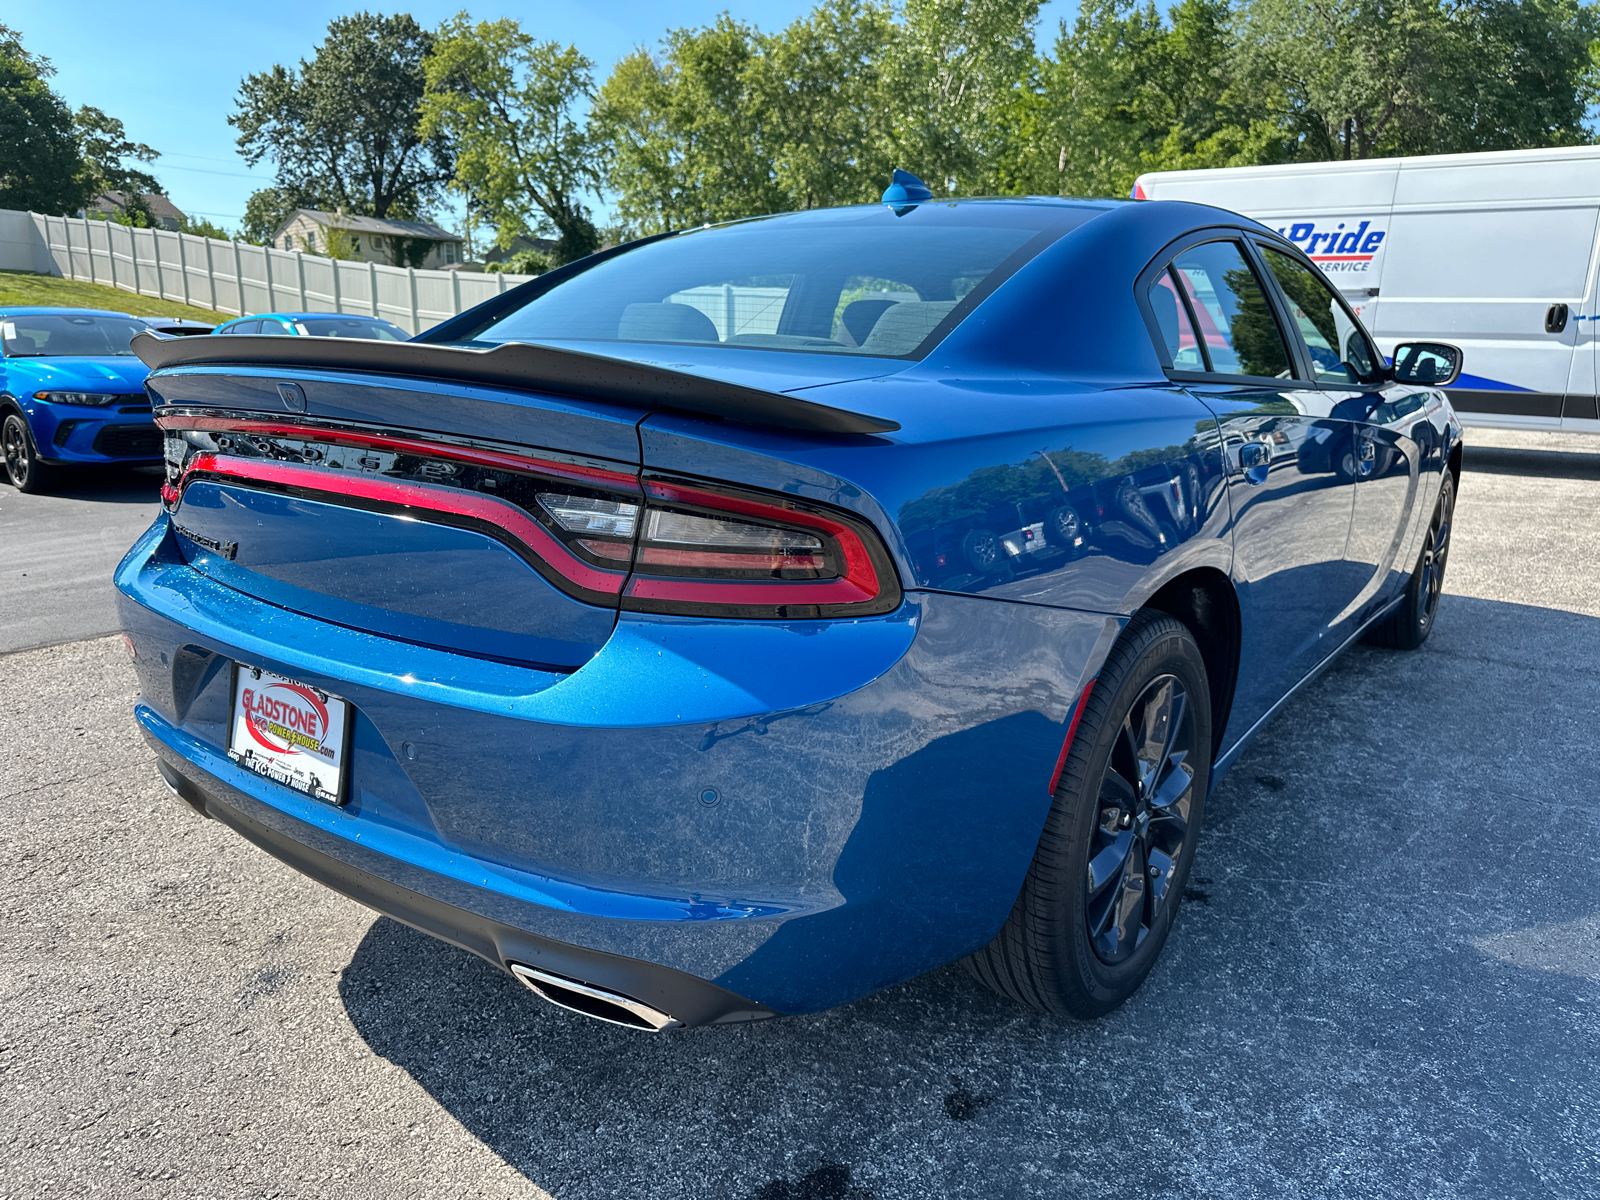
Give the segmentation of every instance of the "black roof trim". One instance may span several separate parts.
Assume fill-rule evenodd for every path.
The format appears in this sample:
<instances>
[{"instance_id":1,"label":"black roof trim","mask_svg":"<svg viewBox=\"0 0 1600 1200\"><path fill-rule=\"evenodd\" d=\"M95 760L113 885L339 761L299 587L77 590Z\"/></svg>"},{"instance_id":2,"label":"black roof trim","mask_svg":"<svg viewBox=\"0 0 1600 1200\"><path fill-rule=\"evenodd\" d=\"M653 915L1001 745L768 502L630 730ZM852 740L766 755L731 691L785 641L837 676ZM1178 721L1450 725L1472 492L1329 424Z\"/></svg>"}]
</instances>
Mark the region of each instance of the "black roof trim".
<instances>
[{"instance_id":1,"label":"black roof trim","mask_svg":"<svg viewBox=\"0 0 1600 1200\"><path fill-rule=\"evenodd\" d=\"M344 370L505 387L714 416L743 423L825 433L878 434L900 429L895 421L823 405L784 394L616 358L534 344L509 343L487 350L413 342L381 342L362 339L236 335L174 337L151 332L135 335L130 348L153 370L203 366L270 367Z\"/></svg>"}]
</instances>

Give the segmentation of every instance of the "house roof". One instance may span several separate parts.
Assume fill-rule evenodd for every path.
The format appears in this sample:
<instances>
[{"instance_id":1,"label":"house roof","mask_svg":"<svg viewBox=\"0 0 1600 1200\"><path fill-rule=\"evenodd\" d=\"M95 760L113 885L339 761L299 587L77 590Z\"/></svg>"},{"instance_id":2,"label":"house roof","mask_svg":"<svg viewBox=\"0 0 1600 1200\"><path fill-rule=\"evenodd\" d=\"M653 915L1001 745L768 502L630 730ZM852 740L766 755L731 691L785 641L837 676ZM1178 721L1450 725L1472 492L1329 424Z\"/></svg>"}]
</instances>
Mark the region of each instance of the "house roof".
<instances>
[{"instance_id":1,"label":"house roof","mask_svg":"<svg viewBox=\"0 0 1600 1200\"><path fill-rule=\"evenodd\" d=\"M185 214L174 205L167 196L156 193L146 193L141 196L153 216L181 222L186 219ZM94 205L98 210L108 212L120 210L127 204L128 194L123 191L114 190L107 192L96 198Z\"/></svg>"},{"instance_id":2,"label":"house roof","mask_svg":"<svg viewBox=\"0 0 1600 1200\"><path fill-rule=\"evenodd\" d=\"M425 238L442 242L462 242L462 238L431 222L423 221L402 221L297 208L280 225L275 233L275 238L299 217L304 216L320 226L338 228L354 233L362 232L394 237Z\"/></svg>"}]
</instances>

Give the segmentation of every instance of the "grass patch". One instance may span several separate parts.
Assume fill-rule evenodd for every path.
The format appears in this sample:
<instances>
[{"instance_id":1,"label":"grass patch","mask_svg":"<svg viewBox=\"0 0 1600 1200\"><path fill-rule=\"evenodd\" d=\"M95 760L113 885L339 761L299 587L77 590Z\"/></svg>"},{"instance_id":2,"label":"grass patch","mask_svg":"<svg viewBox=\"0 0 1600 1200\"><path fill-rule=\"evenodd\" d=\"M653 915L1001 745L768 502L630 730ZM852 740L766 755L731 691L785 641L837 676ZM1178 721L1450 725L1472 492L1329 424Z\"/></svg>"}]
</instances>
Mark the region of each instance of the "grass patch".
<instances>
[{"instance_id":1,"label":"grass patch","mask_svg":"<svg viewBox=\"0 0 1600 1200\"><path fill-rule=\"evenodd\" d=\"M0 272L0 306L54 306L105 309L137 316L178 317L213 323L229 319L227 315L200 308L138 295L109 286L32 273L5 270Z\"/></svg>"}]
</instances>

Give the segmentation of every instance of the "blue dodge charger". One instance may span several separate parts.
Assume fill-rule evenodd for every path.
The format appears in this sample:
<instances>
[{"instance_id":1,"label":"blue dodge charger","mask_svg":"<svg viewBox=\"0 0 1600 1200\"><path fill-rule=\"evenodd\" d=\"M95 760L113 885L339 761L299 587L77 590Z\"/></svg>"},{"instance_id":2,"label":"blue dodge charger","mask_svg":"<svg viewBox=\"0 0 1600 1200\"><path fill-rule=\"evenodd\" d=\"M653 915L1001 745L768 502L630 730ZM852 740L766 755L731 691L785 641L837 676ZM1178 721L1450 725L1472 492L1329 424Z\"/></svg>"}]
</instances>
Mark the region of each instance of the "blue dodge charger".
<instances>
[{"instance_id":1,"label":"blue dodge charger","mask_svg":"<svg viewBox=\"0 0 1600 1200\"><path fill-rule=\"evenodd\" d=\"M1210 789L1267 720L1340 650L1360 638L1415 649L1428 637L1440 596L1461 454L1460 426L1441 390L1461 369L1459 350L1417 342L1384 359L1338 293L1296 247L1243 217L1197 204L1016 199L934 201L907 175L876 205L773 216L645 239L554 270L405 343L267 337L137 338L165 441L164 511L117 569L118 602L143 691L135 713L167 783L187 803L345 895L489 959L559 1006L646 1031L822 1011L963 958L982 982L1026 1006L1088 1018L1124 1002L1152 968L1176 917Z\"/></svg>"},{"instance_id":2,"label":"blue dodge charger","mask_svg":"<svg viewBox=\"0 0 1600 1200\"><path fill-rule=\"evenodd\" d=\"M147 321L121 313L56 307L13 307L0 309L0 442L8 482L25 493L48 490L58 466L156 463L162 459L162 436L151 421L151 405L143 386L148 370L129 347L132 337L149 329Z\"/></svg>"}]
</instances>

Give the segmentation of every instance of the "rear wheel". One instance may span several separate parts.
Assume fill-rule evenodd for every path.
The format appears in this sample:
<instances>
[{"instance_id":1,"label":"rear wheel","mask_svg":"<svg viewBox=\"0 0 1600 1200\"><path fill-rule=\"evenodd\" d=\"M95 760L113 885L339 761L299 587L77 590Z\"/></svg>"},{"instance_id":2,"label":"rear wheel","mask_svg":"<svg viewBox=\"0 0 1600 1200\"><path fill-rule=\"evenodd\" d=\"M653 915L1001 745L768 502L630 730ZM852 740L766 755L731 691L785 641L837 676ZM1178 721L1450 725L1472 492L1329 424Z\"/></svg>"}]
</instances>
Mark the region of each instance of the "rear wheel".
<instances>
[{"instance_id":1,"label":"rear wheel","mask_svg":"<svg viewBox=\"0 0 1600 1200\"><path fill-rule=\"evenodd\" d=\"M21 416L10 412L0 424L0 448L3 452L6 475L12 485L23 493L39 493L47 490L53 474L52 469L40 461L27 424Z\"/></svg>"},{"instance_id":2,"label":"rear wheel","mask_svg":"<svg viewBox=\"0 0 1600 1200\"><path fill-rule=\"evenodd\" d=\"M1120 1005L1140 986L1159 954L1174 919L1196 845L1209 778L1212 745L1209 688L1201 651L1186 627L1167 615L1146 611L1135 616L1102 667L1079 722L1030 871L1005 926L992 943L967 961L978 978L1001 994L1043 1011L1085 1018L1101 1016Z\"/></svg>"},{"instance_id":3,"label":"rear wheel","mask_svg":"<svg viewBox=\"0 0 1600 1200\"><path fill-rule=\"evenodd\" d=\"M961 553L971 569L981 575L987 574L995 570L1001 560L1002 552L999 541L994 533L985 529L969 531L963 538L961 544Z\"/></svg>"},{"instance_id":4,"label":"rear wheel","mask_svg":"<svg viewBox=\"0 0 1600 1200\"><path fill-rule=\"evenodd\" d=\"M1422 551L1398 608L1368 633L1366 640L1373 645L1414 651L1422 646L1431 632L1442 593L1442 583L1449 553L1455 495L1454 475L1448 471L1443 476L1439 497Z\"/></svg>"},{"instance_id":5,"label":"rear wheel","mask_svg":"<svg viewBox=\"0 0 1600 1200\"><path fill-rule=\"evenodd\" d=\"M1052 545L1069 552L1075 549L1082 535L1082 523L1075 509L1069 505L1060 505L1050 510L1043 524L1044 539Z\"/></svg>"}]
</instances>

